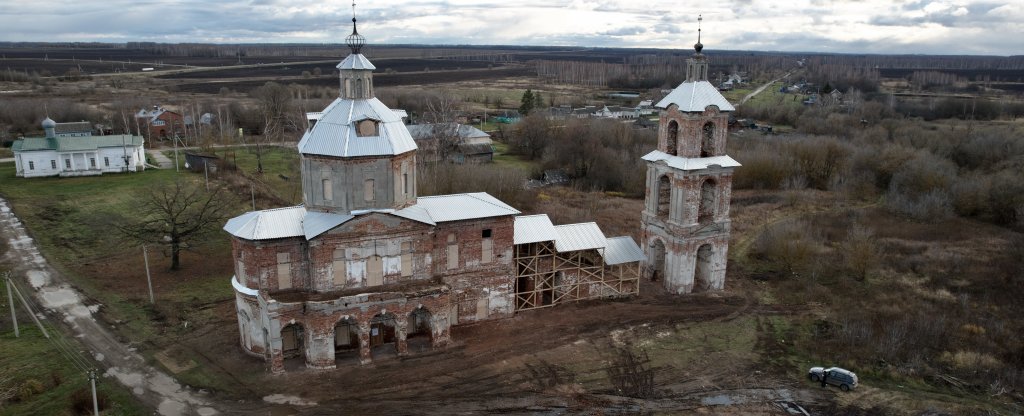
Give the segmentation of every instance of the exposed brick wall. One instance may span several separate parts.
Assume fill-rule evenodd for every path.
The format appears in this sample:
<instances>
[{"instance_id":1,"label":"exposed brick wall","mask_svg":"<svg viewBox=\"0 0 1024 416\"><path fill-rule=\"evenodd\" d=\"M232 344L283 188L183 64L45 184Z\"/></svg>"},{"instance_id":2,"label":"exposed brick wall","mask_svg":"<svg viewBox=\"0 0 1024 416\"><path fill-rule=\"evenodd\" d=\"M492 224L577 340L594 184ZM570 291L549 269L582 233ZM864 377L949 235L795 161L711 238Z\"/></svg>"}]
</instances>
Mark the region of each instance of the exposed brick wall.
<instances>
[{"instance_id":1,"label":"exposed brick wall","mask_svg":"<svg viewBox=\"0 0 1024 416\"><path fill-rule=\"evenodd\" d=\"M728 113L720 112L716 106L710 106L702 113L681 113L676 105L672 105L661 113L658 137L658 150L667 153L672 153L668 147L669 123L674 120L679 126L677 142L677 151L676 155L689 158L700 157L704 125L709 122L714 125L713 146L712 156L725 155L728 129Z\"/></svg>"}]
</instances>

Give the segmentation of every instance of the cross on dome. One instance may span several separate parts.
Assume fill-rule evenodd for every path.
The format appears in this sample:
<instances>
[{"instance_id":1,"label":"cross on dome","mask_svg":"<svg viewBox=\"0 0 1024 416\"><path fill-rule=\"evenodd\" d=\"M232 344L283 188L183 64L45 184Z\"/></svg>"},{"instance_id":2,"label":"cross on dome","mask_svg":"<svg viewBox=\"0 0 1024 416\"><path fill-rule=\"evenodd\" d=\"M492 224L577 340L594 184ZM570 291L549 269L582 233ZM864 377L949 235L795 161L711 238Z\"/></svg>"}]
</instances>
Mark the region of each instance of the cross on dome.
<instances>
[{"instance_id":1,"label":"cross on dome","mask_svg":"<svg viewBox=\"0 0 1024 416\"><path fill-rule=\"evenodd\" d=\"M356 23L357 25L357 20L355 16L355 7L356 5L354 1L352 4L352 18L353 30L351 34L345 38L346 43L352 51L353 54L359 54L362 47L366 44L366 40L363 36L358 33Z\"/></svg>"}]
</instances>

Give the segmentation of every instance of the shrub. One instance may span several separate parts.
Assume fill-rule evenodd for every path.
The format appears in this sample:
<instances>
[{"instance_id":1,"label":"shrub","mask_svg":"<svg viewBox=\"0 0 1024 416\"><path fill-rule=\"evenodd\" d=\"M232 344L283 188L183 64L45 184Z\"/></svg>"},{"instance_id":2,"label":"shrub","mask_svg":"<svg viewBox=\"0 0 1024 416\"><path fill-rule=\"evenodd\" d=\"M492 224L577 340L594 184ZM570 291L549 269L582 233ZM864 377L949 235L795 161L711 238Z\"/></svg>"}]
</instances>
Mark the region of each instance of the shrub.
<instances>
[{"instance_id":1,"label":"shrub","mask_svg":"<svg viewBox=\"0 0 1024 416\"><path fill-rule=\"evenodd\" d=\"M812 259L817 251L818 239L809 222L801 221L787 221L774 225L761 234L756 241L754 254L758 257L770 262L790 274L797 274L805 272L810 269Z\"/></svg>"}]
</instances>

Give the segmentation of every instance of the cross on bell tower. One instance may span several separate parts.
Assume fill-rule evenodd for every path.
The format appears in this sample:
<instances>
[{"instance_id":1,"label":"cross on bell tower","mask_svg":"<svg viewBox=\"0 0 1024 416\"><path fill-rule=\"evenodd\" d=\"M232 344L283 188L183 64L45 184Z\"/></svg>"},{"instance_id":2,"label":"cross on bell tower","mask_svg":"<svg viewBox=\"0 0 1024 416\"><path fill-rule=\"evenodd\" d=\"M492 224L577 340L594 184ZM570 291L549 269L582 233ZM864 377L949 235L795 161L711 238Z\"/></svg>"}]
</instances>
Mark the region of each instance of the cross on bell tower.
<instances>
[{"instance_id":1,"label":"cross on bell tower","mask_svg":"<svg viewBox=\"0 0 1024 416\"><path fill-rule=\"evenodd\" d=\"M662 281L668 290L675 293L689 293L694 291L719 290L724 287L730 225L729 214L733 169L741 165L725 153L729 113L735 109L707 80L708 62L704 54L698 25L698 38L693 56L687 60L687 79L656 105L663 110L660 115L658 149L642 157L647 163L647 178L645 208L642 214L642 248L648 257L643 269L648 277Z\"/></svg>"}]
</instances>

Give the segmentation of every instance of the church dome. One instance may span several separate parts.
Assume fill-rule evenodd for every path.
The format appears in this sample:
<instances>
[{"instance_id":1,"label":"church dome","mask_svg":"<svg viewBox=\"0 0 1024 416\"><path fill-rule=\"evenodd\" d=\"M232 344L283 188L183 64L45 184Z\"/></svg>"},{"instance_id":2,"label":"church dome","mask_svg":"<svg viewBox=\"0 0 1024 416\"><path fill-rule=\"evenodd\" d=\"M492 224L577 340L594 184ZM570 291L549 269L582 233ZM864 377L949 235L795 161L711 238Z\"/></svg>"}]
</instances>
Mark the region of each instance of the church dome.
<instances>
[{"instance_id":1,"label":"church dome","mask_svg":"<svg viewBox=\"0 0 1024 416\"><path fill-rule=\"evenodd\" d=\"M57 123L53 120L48 117L42 121L42 127L45 129L55 128Z\"/></svg>"}]
</instances>

